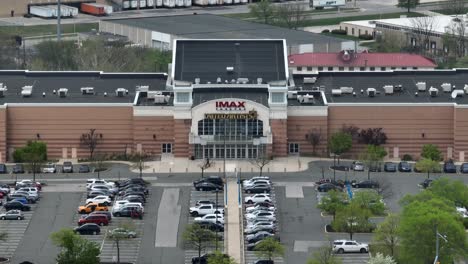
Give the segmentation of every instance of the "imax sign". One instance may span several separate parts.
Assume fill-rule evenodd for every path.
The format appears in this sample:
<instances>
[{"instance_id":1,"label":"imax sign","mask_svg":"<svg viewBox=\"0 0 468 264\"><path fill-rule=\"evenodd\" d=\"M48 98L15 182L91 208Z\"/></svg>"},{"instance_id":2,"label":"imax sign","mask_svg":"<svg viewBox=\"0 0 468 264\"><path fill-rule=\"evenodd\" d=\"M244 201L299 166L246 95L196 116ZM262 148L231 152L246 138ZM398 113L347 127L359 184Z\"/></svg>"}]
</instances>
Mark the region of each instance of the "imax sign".
<instances>
[{"instance_id":1,"label":"imax sign","mask_svg":"<svg viewBox=\"0 0 468 264\"><path fill-rule=\"evenodd\" d=\"M219 110L245 110L245 101L217 101L215 102L216 106L216 109Z\"/></svg>"}]
</instances>

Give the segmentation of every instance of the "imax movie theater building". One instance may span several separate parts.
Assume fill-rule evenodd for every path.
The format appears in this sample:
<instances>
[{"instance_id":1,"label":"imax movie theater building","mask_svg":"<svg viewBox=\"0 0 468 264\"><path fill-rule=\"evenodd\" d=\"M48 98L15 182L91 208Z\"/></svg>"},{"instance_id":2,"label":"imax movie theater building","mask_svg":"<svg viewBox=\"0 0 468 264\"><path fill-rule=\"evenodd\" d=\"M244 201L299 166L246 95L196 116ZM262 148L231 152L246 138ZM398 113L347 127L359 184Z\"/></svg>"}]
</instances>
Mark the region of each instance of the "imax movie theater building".
<instances>
[{"instance_id":1,"label":"imax movie theater building","mask_svg":"<svg viewBox=\"0 0 468 264\"><path fill-rule=\"evenodd\" d=\"M468 70L429 71L345 72L326 72L313 75L293 75L289 73L286 44L284 40L174 40L173 61L167 73L43 72L19 71L0 71L0 161L10 161L14 149L25 145L28 140L40 140L47 143L49 158L82 158L88 155L87 147L80 144L80 136L94 128L100 138L96 153L118 154L143 152L152 155L170 155L195 159L209 158L246 159L254 158L263 153L276 157L313 153L313 148L309 139L311 133L320 134L321 140L315 152L327 154L327 138L345 125L352 125L361 129L382 127L388 138L385 146L389 158L400 158L406 153L418 158L422 146L429 143L438 145L445 157L465 162L468 146ZM364 146L356 142L350 154L358 154Z\"/></svg>"}]
</instances>

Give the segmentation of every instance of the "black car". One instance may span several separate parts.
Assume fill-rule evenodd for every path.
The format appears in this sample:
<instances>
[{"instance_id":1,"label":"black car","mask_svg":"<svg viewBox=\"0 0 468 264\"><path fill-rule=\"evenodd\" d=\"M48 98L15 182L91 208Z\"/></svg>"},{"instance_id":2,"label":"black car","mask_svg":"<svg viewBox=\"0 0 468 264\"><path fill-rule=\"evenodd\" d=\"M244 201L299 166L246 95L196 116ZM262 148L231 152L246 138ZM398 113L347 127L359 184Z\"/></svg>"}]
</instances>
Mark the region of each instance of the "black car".
<instances>
[{"instance_id":1,"label":"black car","mask_svg":"<svg viewBox=\"0 0 468 264\"><path fill-rule=\"evenodd\" d=\"M431 183L432 185L433 180L431 179L425 179L422 183L418 184L423 188L425 189L429 187L430 187Z\"/></svg>"},{"instance_id":2,"label":"black car","mask_svg":"<svg viewBox=\"0 0 468 264\"><path fill-rule=\"evenodd\" d=\"M377 164L373 164L369 166L369 171L374 172L381 172L381 164L379 163Z\"/></svg>"},{"instance_id":3,"label":"black car","mask_svg":"<svg viewBox=\"0 0 468 264\"><path fill-rule=\"evenodd\" d=\"M258 260L258 261L253 264L274 264L274 261L272 260Z\"/></svg>"},{"instance_id":4,"label":"black car","mask_svg":"<svg viewBox=\"0 0 468 264\"><path fill-rule=\"evenodd\" d=\"M468 163L464 163L462 164L461 164L460 168L460 172L463 173L468 173Z\"/></svg>"},{"instance_id":5,"label":"black car","mask_svg":"<svg viewBox=\"0 0 468 264\"><path fill-rule=\"evenodd\" d=\"M261 232L256 234L250 239L246 241L249 243L250 245L250 243L254 243L262 240L268 237L276 237L274 236L276 235L265 232Z\"/></svg>"},{"instance_id":6,"label":"black car","mask_svg":"<svg viewBox=\"0 0 468 264\"><path fill-rule=\"evenodd\" d=\"M256 249L254 248L262 241L258 241L254 243L248 243L246 247L248 251L252 251Z\"/></svg>"},{"instance_id":7,"label":"black car","mask_svg":"<svg viewBox=\"0 0 468 264\"><path fill-rule=\"evenodd\" d=\"M352 183L352 187L357 188L379 188L379 183L375 181L370 180L366 180L358 183Z\"/></svg>"},{"instance_id":8,"label":"black car","mask_svg":"<svg viewBox=\"0 0 468 264\"><path fill-rule=\"evenodd\" d=\"M214 254L210 253L207 253L209 254L205 254L200 257L193 257L192 260L192 264L207 264L208 262L208 258ZM222 255L227 259L229 259L229 256L225 254Z\"/></svg>"},{"instance_id":9,"label":"black car","mask_svg":"<svg viewBox=\"0 0 468 264\"><path fill-rule=\"evenodd\" d=\"M210 191L223 190L223 187L219 185L213 183L207 182L201 182L195 185L194 186L197 191Z\"/></svg>"},{"instance_id":10,"label":"black car","mask_svg":"<svg viewBox=\"0 0 468 264\"><path fill-rule=\"evenodd\" d=\"M145 186L149 184L149 183L144 180L140 178L132 178L130 179L125 180L117 182L116 181L116 185L120 188L122 188L128 185L135 184L137 184Z\"/></svg>"},{"instance_id":11,"label":"black car","mask_svg":"<svg viewBox=\"0 0 468 264\"><path fill-rule=\"evenodd\" d=\"M401 172L411 172L412 170L411 166L408 162L404 161L403 161L398 164L398 170Z\"/></svg>"},{"instance_id":12,"label":"black car","mask_svg":"<svg viewBox=\"0 0 468 264\"><path fill-rule=\"evenodd\" d=\"M272 188L268 185L264 184L258 184L260 185L255 185L243 188L246 193L270 193L271 189Z\"/></svg>"},{"instance_id":13,"label":"black car","mask_svg":"<svg viewBox=\"0 0 468 264\"><path fill-rule=\"evenodd\" d=\"M443 171L446 173L455 173L457 172L456 167L456 165L451 161L447 161L449 162L445 162L443 166Z\"/></svg>"},{"instance_id":14,"label":"black car","mask_svg":"<svg viewBox=\"0 0 468 264\"><path fill-rule=\"evenodd\" d=\"M92 223L87 223L73 229L75 230L73 231L81 235L96 235L100 234L101 230L99 225Z\"/></svg>"},{"instance_id":15,"label":"black car","mask_svg":"<svg viewBox=\"0 0 468 264\"><path fill-rule=\"evenodd\" d=\"M212 183L221 186L225 185L224 184L224 182L222 178L218 176L210 176L203 178L193 182L194 186L199 184L203 182L205 182Z\"/></svg>"},{"instance_id":16,"label":"black car","mask_svg":"<svg viewBox=\"0 0 468 264\"><path fill-rule=\"evenodd\" d=\"M11 202L7 202L4 206L5 210L8 211L14 209L20 210L23 211L30 211L31 207L22 203L18 201L9 201Z\"/></svg>"},{"instance_id":17,"label":"black car","mask_svg":"<svg viewBox=\"0 0 468 264\"><path fill-rule=\"evenodd\" d=\"M22 164L15 164L12 170L12 172L16 174L20 174L25 173L24 168Z\"/></svg>"},{"instance_id":18,"label":"black car","mask_svg":"<svg viewBox=\"0 0 468 264\"><path fill-rule=\"evenodd\" d=\"M331 183L326 183L319 185L317 188L318 191L321 192L327 192L331 190L342 191L342 189L338 186L335 185Z\"/></svg>"},{"instance_id":19,"label":"black car","mask_svg":"<svg viewBox=\"0 0 468 264\"><path fill-rule=\"evenodd\" d=\"M129 185L128 187L120 189L120 192L129 192L131 191L142 192L146 195L150 194L148 188L144 187L145 186L135 185Z\"/></svg>"},{"instance_id":20,"label":"black car","mask_svg":"<svg viewBox=\"0 0 468 264\"><path fill-rule=\"evenodd\" d=\"M384 165L384 171L387 172L396 172L397 170L397 165L394 163L390 162L386 162Z\"/></svg>"},{"instance_id":21,"label":"black car","mask_svg":"<svg viewBox=\"0 0 468 264\"><path fill-rule=\"evenodd\" d=\"M90 168L89 166L85 164L81 164L79 167L79 173L88 173L90 172Z\"/></svg>"},{"instance_id":22,"label":"black car","mask_svg":"<svg viewBox=\"0 0 468 264\"><path fill-rule=\"evenodd\" d=\"M1 174L5 174L8 173L7 168L5 164L0 164L0 172Z\"/></svg>"},{"instance_id":23,"label":"black car","mask_svg":"<svg viewBox=\"0 0 468 264\"><path fill-rule=\"evenodd\" d=\"M198 226L199 225L204 228L208 229L214 232L224 232L224 225L220 223L208 222L198 222Z\"/></svg>"}]
</instances>

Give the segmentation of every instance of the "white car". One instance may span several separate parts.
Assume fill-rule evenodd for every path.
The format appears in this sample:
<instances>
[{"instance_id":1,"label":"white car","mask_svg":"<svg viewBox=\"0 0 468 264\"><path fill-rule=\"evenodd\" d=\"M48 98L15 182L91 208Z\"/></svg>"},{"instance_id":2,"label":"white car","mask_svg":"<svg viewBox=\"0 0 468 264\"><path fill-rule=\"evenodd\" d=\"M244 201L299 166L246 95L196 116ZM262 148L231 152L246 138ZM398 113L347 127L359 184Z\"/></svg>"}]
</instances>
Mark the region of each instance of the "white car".
<instances>
[{"instance_id":1,"label":"white car","mask_svg":"<svg viewBox=\"0 0 468 264\"><path fill-rule=\"evenodd\" d=\"M335 240L333 243L333 251L340 254L348 252L355 252L366 253L370 250L368 244L360 243L356 241L352 240Z\"/></svg>"},{"instance_id":2,"label":"white car","mask_svg":"<svg viewBox=\"0 0 468 264\"><path fill-rule=\"evenodd\" d=\"M194 220L194 222L205 222L207 221L215 223L217 222L223 224L224 224L224 216L221 214L208 214L202 217L196 217Z\"/></svg>"},{"instance_id":3,"label":"white car","mask_svg":"<svg viewBox=\"0 0 468 264\"><path fill-rule=\"evenodd\" d=\"M275 211L275 207L271 206L272 207L266 207L258 205L257 206L249 207L246 208L246 213L253 213L253 212L262 210L265 211L270 211L274 212Z\"/></svg>"},{"instance_id":4,"label":"white car","mask_svg":"<svg viewBox=\"0 0 468 264\"><path fill-rule=\"evenodd\" d=\"M16 190L13 194L19 193L26 194L30 197L36 200L40 199L39 198L39 197L38 193L30 192L26 191L22 191Z\"/></svg>"},{"instance_id":5,"label":"white car","mask_svg":"<svg viewBox=\"0 0 468 264\"><path fill-rule=\"evenodd\" d=\"M250 204L248 203L266 202L271 202L271 198L269 194L256 194L254 195L245 197L245 203Z\"/></svg>"},{"instance_id":6,"label":"white car","mask_svg":"<svg viewBox=\"0 0 468 264\"><path fill-rule=\"evenodd\" d=\"M111 192L115 194L116 193L118 192L118 188L113 188L107 185L101 184L92 184L88 190L91 191L106 190Z\"/></svg>"},{"instance_id":7,"label":"white car","mask_svg":"<svg viewBox=\"0 0 468 264\"><path fill-rule=\"evenodd\" d=\"M21 187L23 188L19 188L18 191L25 191L27 192L39 194L39 192L38 188L34 187Z\"/></svg>"},{"instance_id":8,"label":"white car","mask_svg":"<svg viewBox=\"0 0 468 264\"><path fill-rule=\"evenodd\" d=\"M45 173L56 173L56 165L53 163L48 163L42 168L42 172Z\"/></svg>"},{"instance_id":9,"label":"white car","mask_svg":"<svg viewBox=\"0 0 468 264\"><path fill-rule=\"evenodd\" d=\"M245 233L248 233L252 230L260 226L263 226L271 228L275 228L275 224L273 222L269 221L260 221L255 223L247 224L245 228Z\"/></svg>"},{"instance_id":10,"label":"white car","mask_svg":"<svg viewBox=\"0 0 468 264\"><path fill-rule=\"evenodd\" d=\"M89 189L94 184L101 184L106 185L112 188L115 188L115 183L113 182L109 182L105 180L101 179L88 179L87 182L87 188Z\"/></svg>"},{"instance_id":11,"label":"white car","mask_svg":"<svg viewBox=\"0 0 468 264\"><path fill-rule=\"evenodd\" d=\"M243 184L244 189L246 187L250 187L256 185L264 184L265 185L271 185L271 182L269 180L265 180L259 179L258 180L248 181L244 181Z\"/></svg>"},{"instance_id":12,"label":"white car","mask_svg":"<svg viewBox=\"0 0 468 264\"><path fill-rule=\"evenodd\" d=\"M90 198L86 200L86 204L93 203L102 203L107 205L108 207L112 202L112 201L110 197L104 195L100 195L93 198Z\"/></svg>"},{"instance_id":13,"label":"white car","mask_svg":"<svg viewBox=\"0 0 468 264\"><path fill-rule=\"evenodd\" d=\"M275 213L270 211L258 211L251 213L247 213L245 216L246 219L248 220L260 218L260 217L268 220L275 221L276 219Z\"/></svg>"},{"instance_id":14,"label":"white car","mask_svg":"<svg viewBox=\"0 0 468 264\"><path fill-rule=\"evenodd\" d=\"M131 202L126 201L126 203L115 206L115 203L114 206L112 208L112 212L117 211L122 209L120 208L131 207L138 207L144 214L144 207L141 203Z\"/></svg>"}]
</instances>

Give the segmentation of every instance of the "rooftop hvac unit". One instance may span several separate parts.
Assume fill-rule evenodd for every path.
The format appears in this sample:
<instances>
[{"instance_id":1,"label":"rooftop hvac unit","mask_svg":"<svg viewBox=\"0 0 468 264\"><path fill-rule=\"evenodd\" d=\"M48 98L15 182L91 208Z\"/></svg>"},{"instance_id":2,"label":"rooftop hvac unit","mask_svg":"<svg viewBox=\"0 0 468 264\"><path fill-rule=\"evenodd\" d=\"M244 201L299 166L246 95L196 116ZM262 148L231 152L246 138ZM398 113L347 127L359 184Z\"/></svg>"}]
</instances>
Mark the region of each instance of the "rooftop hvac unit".
<instances>
[{"instance_id":1,"label":"rooftop hvac unit","mask_svg":"<svg viewBox=\"0 0 468 264\"><path fill-rule=\"evenodd\" d=\"M216 81L219 85L222 81L220 77L217 77Z\"/></svg>"},{"instance_id":2,"label":"rooftop hvac unit","mask_svg":"<svg viewBox=\"0 0 468 264\"><path fill-rule=\"evenodd\" d=\"M452 85L449 83L444 83L441 85L443 92L452 92Z\"/></svg>"},{"instance_id":3,"label":"rooftop hvac unit","mask_svg":"<svg viewBox=\"0 0 468 264\"><path fill-rule=\"evenodd\" d=\"M462 97L464 94L464 90L458 89L454 90L453 90L451 94L452 99L456 99L458 97Z\"/></svg>"},{"instance_id":4,"label":"rooftop hvac unit","mask_svg":"<svg viewBox=\"0 0 468 264\"><path fill-rule=\"evenodd\" d=\"M263 79L261 78L257 78L257 84L262 84L263 83Z\"/></svg>"},{"instance_id":5,"label":"rooftop hvac unit","mask_svg":"<svg viewBox=\"0 0 468 264\"><path fill-rule=\"evenodd\" d=\"M315 83L317 79L316 77L304 77L303 79L303 83L306 84L315 84Z\"/></svg>"},{"instance_id":6,"label":"rooftop hvac unit","mask_svg":"<svg viewBox=\"0 0 468 264\"><path fill-rule=\"evenodd\" d=\"M306 104L310 103L314 103L314 96L312 95L306 94L304 95L298 95L297 98L300 103Z\"/></svg>"},{"instance_id":7,"label":"rooftop hvac unit","mask_svg":"<svg viewBox=\"0 0 468 264\"><path fill-rule=\"evenodd\" d=\"M320 92L320 87L312 87L311 90L313 92Z\"/></svg>"},{"instance_id":8,"label":"rooftop hvac unit","mask_svg":"<svg viewBox=\"0 0 468 264\"><path fill-rule=\"evenodd\" d=\"M148 92L149 90L149 86L145 85L138 85L140 86L136 86L136 90L140 92Z\"/></svg>"},{"instance_id":9,"label":"rooftop hvac unit","mask_svg":"<svg viewBox=\"0 0 468 264\"><path fill-rule=\"evenodd\" d=\"M60 88L59 90L58 88L58 93L59 97L63 97L62 98L67 96L68 90L67 88Z\"/></svg>"},{"instance_id":10,"label":"rooftop hvac unit","mask_svg":"<svg viewBox=\"0 0 468 264\"><path fill-rule=\"evenodd\" d=\"M237 81L238 83L242 84L246 84L250 81L249 80L248 78L238 78Z\"/></svg>"},{"instance_id":11,"label":"rooftop hvac unit","mask_svg":"<svg viewBox=\"0 0 468 264\"><path fill-rule=\"evenodd\" d=\"M424 82L420 82L416 83L416 84L418 91L426 91L426 83Z\"/></svg>"},{"instance_id":12,"label":"rooftop hvac unit","mask_svg":"<svg viewBox=\"0 0 468 264\"><path fill-rule=\"evenodd\" d=\"M200 84L200 80L201 82L200 78L195 78L195 84Z\"/></svg>"},{"instance_id":13,"label":"rooftop hvac unit","mask_svg":"<svg viewBox=\"0 0 468 264\"><path fill-rule=\"evenodd\" d=\"M394 90L394 86L392 85L386 85L384 86L383 87L383 88L385 92L385 94L393 94Z\"/></svg>"},{"instance_id":14,"label":"rooftop hvac unit","mask_svg":"<svg viewBox=\"0 0 468 264\"><path fill-rule=\"evenodd\" d=\"M94 88L92 87L83 87L80 89L82 94L85 95L93 95L94 93Z\"/></svg>"},{"instance_id":15,"label":"rooftop hvac unit","mask_svg":"<svg viewBox=\"0 0 468 264\"><path fill-rule=\"evenodd\" d=\"M226 70L228 73L232 73L234 71L234 67L230 66L228 66L227 68L226 66Z\"/></svg>"},{"instance_id":16,"label":"rooftop hvac unit","mask_svg":"<svg viewBox=\"0 0 468 264\"><path fill-rule=\"evenodd\" d=\"M332 96L341 96L342 92L342 90L340 89L332 89Z\"/></svg>"},{"instance_id":17,"label":"rooftop hvac unit","mask_svg":"<svg viewBox=\"0 0 468 264\"><path fill-rule=\"evenodd\" d=\"M397 84L399 85L395 85L394 88L394 92L402 92L403 89L401 84Z\"/></svg>"},{"instance_id":18,"label":"rooftop hvac unit","mask_svg":"<svg viewBox=\"0 0 468 264\"><path fill-rule=\"evenodd\" d=\"M297 96L297 91L288 91L288 99L297 99L298 95Z\"/></svg>"},{"instance_id":19,"label":"rooftop hvac unit","mask_svg":"<svg viewBox=\"0 0 468 264\"><path fill-rule=\"evenodd\" d=\"M344 94L352 94L353 92L353 87L340 87L341 93Z\"/></svg>"},{"instance_id":20,"label":"rooftop hvac unit","mask_svg":"<svg viewBox=\"0 0 468 264\"><path fill-rule=\"evenodd\" d=\"M164 95L162 93L160 94L156 94L152 97L154 98L154 103L157 104L163 104L168 102L170 96Z\"/></svg>"},{"instance_id":21,"label":"rooftop hvac unit","mask_svg":"<svg viewBox=\"0 0 468 264\"><path fill-rule=\"evenodd\" d=\"M4 85L2 84L0 88L0 97L4 97L7 90L7 88L2 86Z\"/></svg>"},{"instance_id":22,"label":"rooftop hvac unit","mask_svg":"<svg viewBox=\"0 0 468 264\"><path fill-rule=\"evenodd\" d=\"M116 96L119 97L124 97L127 93L128 95L128 90L127 90L124 88L117 88L115 92L116 92Z\"/></svg>"},{"instance_id":23,"label":"rooftop hvac unit","mask_svg":"<svg viewBox=\"0 0 468 264\"><path fill-rule=\"evenodd\" d=\"M438 89L433 87L430 87L429 89L429 93L431 97L437 97L438 93Z\"/></svg>"},{"instance_id":24,"label":"rooftop hvac unit","mask_svg":"<svg viewBox=\"0 0 468 264\"><path fill-rule=\"evenodd\" d=\"M468 84L465 84L464 88L465 94L468 94Z\"/></svg>"},{"instance_id":25,"label":"rooftop hvac unit","mask_svg":"<svg viewBox=\"0 0 468 264\"><path fill-rule=\"evenodd\" d=\"M366 91L368 96L371 97L375 97L376 93L376 89L374 88L367 88L367 89Z\"/></svg>"},{"instance_id":26,"label":"rooftop hvac unit","mask_svg":"<svg viewBox=\"0 0 468 264\"><path fill-rule=\"evenodd\" d=\"M32 94L33 86L29 85L30 86L23 86L22 88L21 95L24 97L30 97Z\"/></svg>"}]
</instances>

